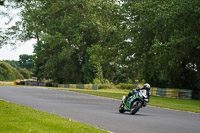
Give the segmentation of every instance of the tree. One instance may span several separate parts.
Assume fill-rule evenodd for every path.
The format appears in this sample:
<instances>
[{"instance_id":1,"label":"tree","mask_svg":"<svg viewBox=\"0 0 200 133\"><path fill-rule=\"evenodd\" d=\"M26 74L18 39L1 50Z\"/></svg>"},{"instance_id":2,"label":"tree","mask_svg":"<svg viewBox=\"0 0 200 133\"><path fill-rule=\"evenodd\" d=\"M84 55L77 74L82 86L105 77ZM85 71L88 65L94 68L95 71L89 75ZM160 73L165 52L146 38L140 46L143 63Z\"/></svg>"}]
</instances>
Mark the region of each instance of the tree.
<instances>
[{"instance_id":1,"label":"tree","mask_svg":"<svg viewBox=\"0 0 200 133\"><path fill-rule=\"evenodd\" d=\"M123 82L127 79L136 80L134 79L144 80L153 86L164 87L193 88L197 89L200 88L200 61L198 57L200 54L200 37L199 33L200 15L199 0L188 1L186 0L145 0L141 1L135 0L123 0L123 2L115 0L70 0L66 1L44 0L37 0L33 1L23 1L18 4L23 7L22 14L23 22L18 22L16 26L12 27L9 35L12 35L12 33L22 40L28 40L32 38L37 38L37 43L35 46L35 53L36 75L40 78L50 78L59 83L87 83L92 82L96 77L100 80L107 79L115 83ZM15 30L21 33L14 34Z\"/></svg>"},{"instance_id":2,"label":"tree","mask_svg":"<svg viewBox=\"0 0 200 133\"><path fill-rule=\"evenodd\" d=\"M34 65L33 59L33 55L32 55L22 54L24 55L20 55L19 58L19 65L21 68L25 68L31 71L33 71Z\"/></svg>"},{"instance_id":3,"label":"tree","mask_svg":"<svg viewBox=\"0 0 200 133\"><path fill-rule=\"evenodd\" d=\"M37 38L37 44L35 47L35 52L36 74L41 78L51 78L55 81L62 83L78 83L91 82L96 72L96 71L85 69L88 65L90 56L87 52L87 49L96 44L104 44L108 43L109 39L104 37L107 35L112 36L113 28L116 32L116 25L112 23L111 19L107 14L114 16L116 15L113 9L117 10L117 6L114 1L104 1L98 0L94 2L85 0L77 1L72 0L66 1L59 1L49 0L43 1L38 0L30 2L23 2L22 4L25 8L22 12L23 20L23 24L24 34L21 34L21 38ZM110 19L110 22L104 21Z\"/></svg>"},{"instance_id":4,"label":"tree","mask_svg":"<svg viewBox=\"0 0 200 133\"><path fill-rule=\"evenodd\" d=\"M19 69L20 68L19 61L13 60L2 60L2 62L4 62L8 63L14 68Z\"/></svg>"},{"instance_id":5,"label":"tree","mask_svg":"<svg viewBox=\"0 0 200 133\"><path fill-rule=\"evenodd\" d=\"M0 81L12 81L18 79L23 79L23 76L14 68L10 66L11 65L5 62L0 62Z\"/></svg>"},{"instance_id":6,"label":"tree","mask_svg":"<svg viewBox=\"0 0 200 133\"><path fill-rule=\"evenodd\" d=\"M128 16L126 22L129 26L130 32L130 37L132 48L130 46L128 51L130 55L134 55L134 58L132 59L138 68L135 68L140 72L141 77L155 86L166 86L170 87L191 88L199 88L198 82L199 76L199 63L200 61L197 55L200 55L199 42L199 33L198 26L200 22L199 15L199 7L200 1L196 0L190 1L183 0L181 1L173 0L167 1L161 0L149 1L147 0L143 1L139 1L125 0L123 7L125 9Z\"/></svg>"},{"instance_id":7,"label":"tree","mask_svg":"<svg viewBox=\"0 0 200 133\"><path fill-rule=\"evenodd\" d=\"M4 5L4 1L0 1L0 5Z\"/></svg>"},{"instance_id":8,"label":"tree","mask_svg":"<svg viewBox=\"0 0 200 133\"><path fill-rule=\"evenodd\" d=\"M26 79L30 79L32 73L28 70L25 68L20 68L19 71L20 74L23 75L24 78Z\"/></svg>"},{"instance_id":9,"label":"tree","mask_svg":"<svg viewBox=\"0 0 200 133\"><path fill-rule=\"evenodd\" d=\"M15 1L11 0L4 0L0 2L0 8L1 8L0 12L1 24L2 24L0 28L0 48L4 45L14 45L15 47L17 39L17 38L20 33L21 30L15 26L12 27L11 21L12 23L16 23L15 22L14 18L19 15L18 14L19 10L14 10L17 9L18 9L17 4L16 5ZM18 39L19 41L19 38Z\"/></svg>"}]
</instances>

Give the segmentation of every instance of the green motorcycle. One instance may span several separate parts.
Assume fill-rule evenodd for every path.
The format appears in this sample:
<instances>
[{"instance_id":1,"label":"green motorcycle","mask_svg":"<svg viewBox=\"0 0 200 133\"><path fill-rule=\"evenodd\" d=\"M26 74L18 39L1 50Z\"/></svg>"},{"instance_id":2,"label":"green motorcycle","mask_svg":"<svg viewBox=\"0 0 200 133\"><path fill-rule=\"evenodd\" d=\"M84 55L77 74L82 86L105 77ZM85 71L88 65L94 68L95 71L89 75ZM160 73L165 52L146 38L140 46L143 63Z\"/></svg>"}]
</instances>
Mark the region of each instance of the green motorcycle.
<instances>
[{"instance_id":1,"label":"green motorcycle","mask_svg":"<svg viewBox=\"0 0 200 133\"><path fill-rule=\"evenodd\" d=\"M123 96L122 98L122 102L119 108L119 112L122 113L124 113L126 111L130 111L130 114L134 114L138 111L139 111L140 108L145 107L149 100L147 96L145 95L146 93L142 91L137 91L139 92L135 92L135 94L131 96L125 101L125 98L127 97Z\"/></svg>"}]
</instances>

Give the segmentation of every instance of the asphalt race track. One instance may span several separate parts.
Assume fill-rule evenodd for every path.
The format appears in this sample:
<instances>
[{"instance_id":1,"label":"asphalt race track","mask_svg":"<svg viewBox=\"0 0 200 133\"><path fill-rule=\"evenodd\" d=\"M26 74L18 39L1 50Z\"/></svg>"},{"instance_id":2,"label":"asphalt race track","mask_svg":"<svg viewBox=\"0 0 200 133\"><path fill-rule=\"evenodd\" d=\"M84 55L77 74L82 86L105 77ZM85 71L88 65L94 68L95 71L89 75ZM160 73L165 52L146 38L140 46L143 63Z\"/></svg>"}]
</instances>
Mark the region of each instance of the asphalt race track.
<instances>
[{"instance_id":1,"label":"asphalt race track","mask_svg":"<svg viewBox=\"0 0 200 133\"><path fill-rule=\"evenodd\" d=\"M18 87L4 86L0 86L0 99L14 103L30 107L40 110L55 114L80 122L100 128L111 132L118 133L200 133L200 114L174 110L158 108L149 106L143 108L135 115L131 115L127 112L128 113L121 114L118 112L118 108L121 102L122 101L117 100L84 94L61 90L52 90L43 88L27 87Z\"/></svg>"}]
</instances>

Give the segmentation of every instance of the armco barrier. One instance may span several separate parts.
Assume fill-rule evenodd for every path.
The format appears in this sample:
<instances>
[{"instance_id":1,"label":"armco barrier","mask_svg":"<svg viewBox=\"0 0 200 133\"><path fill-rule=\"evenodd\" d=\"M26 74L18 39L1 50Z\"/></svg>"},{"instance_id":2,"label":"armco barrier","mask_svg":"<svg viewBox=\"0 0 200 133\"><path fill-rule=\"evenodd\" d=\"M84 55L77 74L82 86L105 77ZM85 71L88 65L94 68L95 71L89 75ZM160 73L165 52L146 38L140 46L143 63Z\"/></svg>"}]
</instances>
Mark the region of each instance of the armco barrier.
<instances>
[{"instance_id":1,"label":"armco barrier","mask_svg":"<svg viewBox=\"0 0 200 133\"><path fill-rule=\"evenodd\" d=\"M150 91L151 91L151 95L154 96L162 97L175 98L191 99L192 97L192 90L183 89L171 88L158 88L152 87Z\"/></svg>"},{"instance_id":2,"label":"armco barrier","mask_svg":"<svg viewBox=\"0 0 200 133\"><path fill-rule=\"evenodd\" d=\"M98 89L98 85L94 84L58 84L58 87L61 88L70 88L83 89L96 90Z\"/></svg>"},{"instance_id":3,"label":"armco barrier","mask_svg":"<svg viewBox=\"0 0 200 133\"><path fill-rule=\"evenodd\" d=\"M179 98L190 99L191 99L192 95L192 90L182 89L180 89L178 94L179 96Z\"/></svg>"},{"instance_id":4,"label":"armco barrier","mask_svg":"<svg viewBox=\"0 0 200 133\"><path fill-rule=\"evenodd\" d=\"M87 89L88 89L92 88L92 84L84 84L84 88Z\"/></svg>"},{"instance_id":5,"label":"armco barrier","mask_svg":"<svg viewBox=\"0 0 200 133\"><path fill-rule=\"evenodd\" d=\"M157 92L157 88L152 87L150 90L151 91L151 95L156 96Z\"/></svg>"},{"instance_id":6,"label":"armco barrier","mask_svg":"<svg viewBox=\"0 0 200 133\"><path fill-rule=\"evenodd\" d=\"M64 88L64 84L58 84L59 89L60 88Z\"/></svg>"},{"instance_id":7,"label":"armco barrier","mask_svg":"<svg viewBox=\"0 0 200 133\"><path fill-rule=\"evenodd\" d=\"M72 88L76 88L76 84L69 84L69 87Z\"/></svg>"},{"instance_id":8,"label":"armco barrier","mask_svg":"<svg viewBox=\"0 0 200 133\"><path fill-rule=\"evenodd\" d=\"M19 83L23 82L23 85L32 86L46 86L46 83L35 81L22 81Z\"/></svg>"},{"instance_id":9,"label":"armco barrier","mask_svg":"<svg viewBox=\"0 0 200 133\"><path fill-rule=\"evenodd\" d=\"M69 84L64 84L64 88L69 88L70 87Z\"/></svg>"},{"instance_id":10,"label":"armco barrier","mask_svg":"<svg viewBox=\"0 0 200 133\"><path fill-rule=\"evenodd\" d=\"M84 89L84 84L78 84L77 83L76 88L80 89Z\"/></svg>"},{"instance_id":11,"label":"armco barrier","mask_svg":"<svg viewBox=\"0 0 200 133\"><path fill-rule=\"evenodd\" d=\"M156 96L162 97L166 97L166 88L157 88L157 91Z\"/></svg>"},{"instance_id":12,"label":"armco barrier","mask_svg":"<svg viewBox=\"0 0 200 133\"><path fill-rule=\"evenodd\" d=\"M94 84L93 83L92 88L93 90L97 90L98 89L98 85Z\"/></svg>"},{"instance_id":13,"label":"armco barrier","mask_svg":"<svg viewBox=\"0 0 200 133\"><path fill-rule=\"evenodd\" d=\"M166 90L166 97L173 98L178 98L179 90L180 89L176 89L168 88Z\"/></svg>"}]
</instances>

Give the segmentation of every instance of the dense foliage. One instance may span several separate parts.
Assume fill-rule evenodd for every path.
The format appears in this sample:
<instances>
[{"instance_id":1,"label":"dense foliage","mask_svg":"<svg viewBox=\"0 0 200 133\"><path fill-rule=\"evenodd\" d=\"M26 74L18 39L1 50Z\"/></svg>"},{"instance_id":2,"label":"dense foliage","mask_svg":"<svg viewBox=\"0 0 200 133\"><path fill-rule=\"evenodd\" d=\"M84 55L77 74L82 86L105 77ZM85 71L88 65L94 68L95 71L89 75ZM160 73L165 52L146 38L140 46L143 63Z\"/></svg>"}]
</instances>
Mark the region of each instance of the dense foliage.
<instances>
[{"instance_id":1,"label":"dense foliage","mask_svg":"<svg viewBox=\"0 0 200 133\"><path fill-rule=\"evenodd\" d=\"M21 68L25 68L30 71L33 71L34 67L33 55L32 55L23 54L19 56L19 67Z\"/></svg>"},{"instance_id":2,"label":"dense foliage","mask_svg":"<svg viewBox=\"0 0 200 133\"><path fill-rule=\"evenodd\" d=\"M21 75L23 75L24 79L30 79L31 78L31 74L32 74L30 71L25 68L21 68L18 70Z\"/></svg>"},{"instance_id":3,"label":"dense foliage","mask_svg":"<svg viewBox=\"0 0 200 133\"><path fill-rule=\"evenodd\" d=\"M18 79L23 79L24 78L22 74L21 74L14 68L9 64L5 62L0 62L0 81L12 81Z\"/></svg>"},{"instance_id":4,"label":"dense foliage","mask_svg":"<svg viewBox=\"0 0 200 133\"><path fill-rule=\"evenodd\" d=\"M200 88L200 57L199 59L200 51L200 31L198 27L200 23L200 10L199 6L200 2L199 0L194 0L190 1L184 0L168 0L170 1L161 0L147 1L149 0L141 1L135 1L125 0L124 6L124 10L129 14L128 18L126 22L129 27L130 36L129 37L132 41L132 48L130 47L129 51L130 55L135 55L130 64L133 64L133 66L138 66L135 70L140 71L141 77L155 86L166 87L196 88Z\"/></svg>"},{"instance_id":5,"label":"dense foliage","mask_svg":"<svg viewBox=\"0 0 200 133\"><path fill-rule=\"evenodd\" d=\"M120 0L62 0L58 1L52 0L35 0L31 1L23 1L18 3L17 7L23 7L21 12L22 18L22 22L18 22L16 26L9 29L16 32L23 31L16 35L21 40L28 40L32 38L38 39L35 48L35 56L34 58L36 66L35 74L40 78L52 79L57 82L62 83L86 83L93 82L94 79L99 79L102 83L106 81L112 82L116 84L123 82L130 83L130 79L134 83L136 80L148 82L153 86L162 87L173 87L195 89L200 89L200 33L199 29L200 21L200 0L194 0L190 1L186 0Z\"/></svg>"},{"instance_id":6,"label":"dense foliage","mask_svg":"<svg viewBox=\"0 0 200 133\"><path fill-rule=\"evenodd\" d=\"M5 62L9 64L14 68L19 69L20 67L19 61L13 60L1 60L1 62Z\"/></svg>"},{"instance_id":7,"label":"dense foliage","mask_svg":"<svg viewBox=\"0 0 200 133\"><path fill-rule=\"evenodd\" d=\"M23 29L26 29L24 33L20 35L20 38L37 38L37 44L35 47L35 53L36 73L39 78L49 78L61 83L85 83L92 82L94 78L99 77L103 78L103 69L100 63L90 59L90 55L89 50L93 45L106 45L117 29L117 24L114 22L121 23L113 18L118 18L118 14L112 14L113 10L119 6L114 1L104 1L100 0L95 2L82 0L83 1L56 1L48 0L45 2L40 0L32 2L23 2L22 5L26 9L22 11L23 21Z\"/></svg>"},{"instance_id":8,"label":"dense foliage","mask_svg":"<svg viewBox=\"0 0 200 133\"><path fill-rule=\"evenodd\" d=\"M19 61L11 60L4 60L0 61L0 81L12 81L18 79L30 79L30 78L33 73L32 73L34 65L33 60L33 55L29 55L23 54L24 55L20 55L20 57Z\"/></svg>"}]
</instances>

